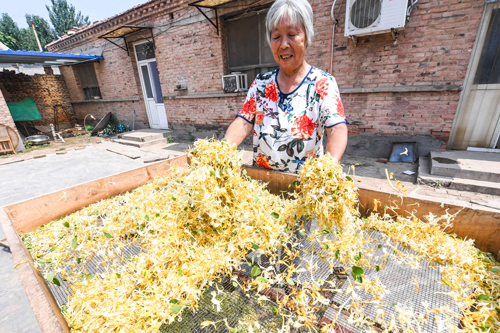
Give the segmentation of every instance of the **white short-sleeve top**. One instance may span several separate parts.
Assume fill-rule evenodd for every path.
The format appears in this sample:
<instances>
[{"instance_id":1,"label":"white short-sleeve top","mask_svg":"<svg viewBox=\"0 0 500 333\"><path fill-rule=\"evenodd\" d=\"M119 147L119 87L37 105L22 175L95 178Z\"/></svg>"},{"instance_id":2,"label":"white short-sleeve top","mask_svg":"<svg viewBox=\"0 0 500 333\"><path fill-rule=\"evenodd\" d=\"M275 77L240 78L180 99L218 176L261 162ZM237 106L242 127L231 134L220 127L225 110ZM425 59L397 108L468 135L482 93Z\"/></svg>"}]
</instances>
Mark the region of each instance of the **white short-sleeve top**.
<instances>
[{"instance_id":1,"label":"white short-sleeve top","mask_svg":"<svg viewBox=\"0 0 500 333\"><path fill-rule=\"evenodd\" d=\"M254 124L253 139L253 165L261 167L286 172L298 173L306 159L318 157L323 155L323 138L325 129L343 123L347 123L336 80L333 76L319 69L312 67L300 85L292 93L285 94L281 92L277 80L279 68L266 74L259 74L249 89L245 103L238 116L253 124Z\"/></svg>"}]
</instances>

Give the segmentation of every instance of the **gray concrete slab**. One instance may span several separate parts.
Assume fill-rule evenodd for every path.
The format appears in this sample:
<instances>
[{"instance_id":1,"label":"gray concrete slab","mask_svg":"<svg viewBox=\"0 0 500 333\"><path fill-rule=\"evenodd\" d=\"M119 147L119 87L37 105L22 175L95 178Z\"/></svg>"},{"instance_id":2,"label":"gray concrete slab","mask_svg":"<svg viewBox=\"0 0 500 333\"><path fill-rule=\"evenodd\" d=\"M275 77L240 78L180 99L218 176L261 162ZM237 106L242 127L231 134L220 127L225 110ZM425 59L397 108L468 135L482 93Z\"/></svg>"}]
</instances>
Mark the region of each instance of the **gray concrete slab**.
<instances>
[{"instance_id":1,"label":"gray concrete slab","mask_svg":"<svg viewBox=\"0 0 500 333\"><path fill-rule=\"evenodd\" d=\"M500 154L494 153L467 151L448 151L444 152L431 152L431 165L430 174L433 175L490 182L500 182Z\"/></svg>"},{"instance_id":2,"label":"gray concrete slab","mask_svg":"<svg viewBox=\"0 0 500 333\"><path fill-rule=\"evenodd\" d=\"M140 130L118 134L117 137L121 139L140 142L144 142L153 141L159 139L166 138L172 131L167 130L147 129Z\"/></svg>"},{"instance_id":3,"label":"gray concrete slab","mask_svg":"<svg viewBox=\"0 0 500 333\"><path fill-rule=\"evenodd\" d=\"M396 162L380 163L377 159L372 157L344 155L341 160L341 164L344 165L344 171L352 175L353 173L358 176L382 179L386 179L386 175L385 171L387 168L388 174L392 173L394 179L406 182L415 182L418 165L417 163L410 163ZM409 171L416 172L412 175L407 175L402 172ZM354 172L350 167L354 164Z\"/></svg>"},{"instance_id":4,"label":"gray concrete slab","mask_svg":"<svg viewBox=\"0 0 500 333\"><path fill-rule=\"evenodd\" d=\"M467 179L456 177L449 177L436 175L430 173L430 167L431 165L430 158L421 157L419 160L418 176L417 180L418 184L423 184L442 187L462 191L474 192L498 196L500 196L500 182L488 181L484 181L472 179Z\"/></svg>"},{"instance_id":5,"label":"gray concrete slab","mask_svg":"<svg viewBox=\"0 0 500 333\"><path fill-rule=\"evenodd\" d=\"M139 167L144 165L141 160L134 160L127 157L103 150L94 146L81 150L70 151L64 155L50 155L41 159L34 159L12 164L0 165L0 182L2 186L0 193L0 207L49 193L75 185L87 182L113 174Z\"/></svg>"}]
</instances>

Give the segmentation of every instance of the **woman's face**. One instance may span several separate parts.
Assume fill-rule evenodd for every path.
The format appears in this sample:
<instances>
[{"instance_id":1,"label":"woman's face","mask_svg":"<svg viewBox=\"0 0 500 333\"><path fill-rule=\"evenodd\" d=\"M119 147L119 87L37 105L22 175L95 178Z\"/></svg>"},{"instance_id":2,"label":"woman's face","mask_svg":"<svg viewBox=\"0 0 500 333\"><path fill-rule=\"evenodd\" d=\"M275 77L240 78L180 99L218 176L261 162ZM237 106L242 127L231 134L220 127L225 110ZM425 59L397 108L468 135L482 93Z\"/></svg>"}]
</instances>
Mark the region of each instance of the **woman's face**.
<instances>
[{"instance_id":1,"label":"woman's face","mask_svg":"<svg viewBox=\"0 0 500 333\"><path fill-rule=\"evenodd\" d=\"M290 25L287 19L282 19L273 31L271 31L271 49L275 60L283 71L287 74L292 74L304 64L304 58L307 44L305 31L302 25Z\"/></svg>"}]
</instances>

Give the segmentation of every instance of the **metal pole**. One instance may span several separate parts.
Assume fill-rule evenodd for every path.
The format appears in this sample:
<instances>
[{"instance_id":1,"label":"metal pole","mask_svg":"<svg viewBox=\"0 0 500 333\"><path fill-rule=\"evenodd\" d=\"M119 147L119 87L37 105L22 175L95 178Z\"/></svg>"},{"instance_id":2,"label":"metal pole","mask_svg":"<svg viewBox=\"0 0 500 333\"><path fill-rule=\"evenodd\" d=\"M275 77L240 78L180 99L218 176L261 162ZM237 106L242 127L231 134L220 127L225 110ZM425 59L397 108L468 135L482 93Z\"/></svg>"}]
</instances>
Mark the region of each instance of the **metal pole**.
<instances>
[{"instance_id":1,"label":"metal pole","mask_svg":"<svg viewBox=\"0 0 500 333\"><path fill-rule=\"evenodd\" d=\"M40 52L43 52L38 36L35 28L34 22L35 21L31 20L31 24L33 31L35 35L35 36L39 49Z\"/></svg>"}]
</instances>

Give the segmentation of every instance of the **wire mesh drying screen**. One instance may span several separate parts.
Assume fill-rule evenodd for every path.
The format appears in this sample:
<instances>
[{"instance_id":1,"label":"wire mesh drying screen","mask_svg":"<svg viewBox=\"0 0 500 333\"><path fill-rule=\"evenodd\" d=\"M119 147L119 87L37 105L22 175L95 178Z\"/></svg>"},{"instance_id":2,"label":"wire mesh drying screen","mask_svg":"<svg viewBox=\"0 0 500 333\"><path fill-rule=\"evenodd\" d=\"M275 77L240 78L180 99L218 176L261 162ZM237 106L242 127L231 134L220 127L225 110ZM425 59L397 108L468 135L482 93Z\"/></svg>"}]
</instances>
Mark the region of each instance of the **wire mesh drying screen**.
<instances>
[{"instance_id":1,"label":"wire mesh drying screen","mask_svg":"<svg viewBox=\"0 0 500 333\"><path fill-rule=\"evenodd\" d=\"M277 297L283 297L290 293L290 288L299 288L304 285L325 285L324 292L328 300L328 304L318 304L316 314L316 328L290 328L291 332L305 332L319 330L323 324L336 321L336 332L365 332L379 327L376 323L377 311L382 311L386 322L393 320L398 330L406 329L397 319L399 314L407 309L419 314L425 314L427 309L448 308L453 315L440 318L449 321L457 329L460 321L460 310L451 296L445 294L451 290L442 280L441 270L444 265L432 264L425 260L419 261L415 268L415 252L391 241L386 235L374 230L370 236L371 241L360 252L366 252L374 249L377 264L385 264L384 270L368 269L364 273L367 278L378 278L390 291L380 303L375 302L371 293L359 292L359 301L364 311L365 319L362 325L357 324L360 320L352 317L349 310L354 299L345 292L353 282L353 278L342 262L333 260L320 244L323 239L334 235L322 235L311 238L296 231L295 235L297 248L301 254L292 260L300 272L292 276L295 286L285 283L272 285L267 289L260 292L254 289L247 291L241 288L242 284L253 278L251 274L252 261L263 269L271 264L258 250L250 252L238 271L234 272L238 279L231 281L228 277L214 282L202 292L197 309L190 309L179 315L173 323L166 323L160 327L160 332L230 332L229 327L239 332L246 332L250 323L255 332L282 332L284 320L284 316L297 316L289 309L285 309L284 313L276 314L278 305L275 301ZM56 275L61 284L48 283L60 307L64 308L71 294L71 289L61 275ZM130 260L141 253L140 244L128 242L116 256ZM101 257L97 256L87 264L87 271L93 276L104 273L106 269ZM423 323L421 328L423 332L447 332L439 327L433 317ZM306 233L312 235L318 230L317 221L313 220L305 225ZM281 273L286 272L286 266L278 263L275 267L276 272ZM393 246L407 257L395 255ZM384 259L382 257L388 250L394 253ZM374 323L372 327L367 326L366 321ZM201 325L212 321L213 325ZM442 316L437 313L429 316ZM278 260L283 260L282 256L278 256Z\"/></svg>"},{"instance_id":2,"label":"wire mesh drying screen","mask_svg":"<svg viewBox=\"0 0 500 333\"><path fill-rule=\"evenodd\" d=\"M494 302L498 302L498 263L473 247L472 240L463 241L442 232L452 217L430 217L427 223L416 219L374 214L367 218L358 218L356 190L337 162L327 156L306 161L299 180L299 191L292 199L270 194L263 184L248 178L239 168L236 149L222 142L199 141L192 152L191 168L172 170L172 174L130 192L104 200L42 227L23 237L37 267L45 277L71 329L76 332L358 332L372 331L453 332L460 326L470 330L496 328Z\"/></svg>"}]
</instances>

